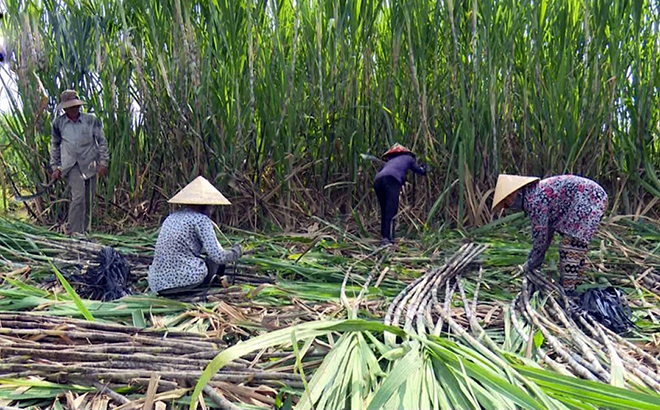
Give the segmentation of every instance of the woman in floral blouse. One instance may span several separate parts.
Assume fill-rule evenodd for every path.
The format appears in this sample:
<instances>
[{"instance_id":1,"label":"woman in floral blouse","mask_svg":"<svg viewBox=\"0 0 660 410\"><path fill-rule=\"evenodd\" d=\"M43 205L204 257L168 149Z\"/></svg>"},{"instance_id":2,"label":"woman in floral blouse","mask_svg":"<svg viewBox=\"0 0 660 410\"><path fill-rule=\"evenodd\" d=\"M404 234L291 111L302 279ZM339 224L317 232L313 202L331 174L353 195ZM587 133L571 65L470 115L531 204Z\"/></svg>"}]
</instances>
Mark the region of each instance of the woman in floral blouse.
<instances>
[{"instance_id":1,"label":"woman in floral blouse","mask_svg":"<svg viewBox=\"0 0 660 410\"><path fill-rule=\"evenodd\" d=\"M582 177L571 175L556 176L541 180L535 177L524 177L509 175L500 175L496 186L492 209L510 208L523 210L530 218L532 226L533 248L524 266L525 273L535 269L542 264L555 232L559 233L562 237L559 249L559 262L560 284L567 292L573 292L578 285L582 283L584 272L586 268L585 259L589 244L602 218L608 202L608 197L604 189L594 181Z\"/></svg>"}]
</instances>

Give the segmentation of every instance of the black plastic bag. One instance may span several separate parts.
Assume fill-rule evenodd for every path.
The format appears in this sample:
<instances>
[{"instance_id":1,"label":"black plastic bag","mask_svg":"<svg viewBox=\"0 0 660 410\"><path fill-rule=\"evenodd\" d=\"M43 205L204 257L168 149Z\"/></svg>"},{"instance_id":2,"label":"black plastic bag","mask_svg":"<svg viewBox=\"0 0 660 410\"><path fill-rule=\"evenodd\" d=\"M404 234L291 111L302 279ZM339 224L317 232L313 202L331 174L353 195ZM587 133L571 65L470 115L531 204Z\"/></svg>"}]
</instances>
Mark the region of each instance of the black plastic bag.
<instances>
[{"instance_id":1,"label":"black plastic bag","mask_svg":"<svg viewBox=\"0 0 660 410\"><path fill-rule=\"evenodd\" d=\"M131 293L128 287L128 279L130 272L129 265L123 256L111 247L104 247L99 253L96 260L97 266L90 266L85 274L76 276L77 284L82 285L78 291L81 296L88 299L106 301L110 301L118 299Z\"/></svg>"},{"instance_id":2,"label":"black plastic bag","mask_svg":"<svg viewBox=\"0 0 660 410\"><path fill-rule=\"evenodd\" d=\"M583 311L587 313L600 323L617 334L623 333L635 325L630 318L631 316L631 310L623 293L620 289L611 287L605 288L592 288L580 295L580 305Z\"/></svg>"}]
</instances>

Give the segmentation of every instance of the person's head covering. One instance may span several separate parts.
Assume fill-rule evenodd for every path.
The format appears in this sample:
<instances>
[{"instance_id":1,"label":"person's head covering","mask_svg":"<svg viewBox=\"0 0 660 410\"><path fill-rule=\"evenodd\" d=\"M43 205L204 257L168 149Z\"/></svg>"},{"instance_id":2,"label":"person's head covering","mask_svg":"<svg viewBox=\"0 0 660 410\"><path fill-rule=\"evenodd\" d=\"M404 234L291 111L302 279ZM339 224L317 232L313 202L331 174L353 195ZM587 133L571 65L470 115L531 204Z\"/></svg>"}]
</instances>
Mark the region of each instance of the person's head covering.
<instances>
[{"instance_id":1,"label":"person's head covering","mask_svg":"<svg viewBox=\"0 0 660 410\"><path fill-rule=\"evenodd\" d=\"M86 103L80 100L76 91L74 90L66 90L61 93L60 102L57 107L58 110L76 106L80 106Z\"/></svg>"},{"instance_id":2,"label":"person's head covering","mask_svg":"<svg viewBox=\"0 0 660 410\"><path fill-rule=\"evenodd\" d=\"M196 205L231 205L230 201L225 198L211 183L202 176L198 176L198 177L182 189L173 197L167 202L173 204Z\"/></svg>"},{"instance_id":3,"label":"person's head covering","mask_svg":"<svg viewBox=\"0 0 660 410\"><path fill-rule=\"evenodd\" d=\"M413 156L414 158L415 154L410 151L409 149L402 145L398 143L395 143L389 150L382 155L382 159L385 160L389 159L389 157L394 155L401 154L409 154Z\"/></svg>"},{"instance_id":4,"label":"person's head covering","mask_svg":"<svg viewBox=\"0 0 660 410\"><path fill-rule=\"evenodd\" d=\"M506 198L511 194L530 184L540 180L540 178L536 177L518 176L514 175L500 174L498 177L491 209L494 211L502 202Z\"/></svg>"}]
</instances>

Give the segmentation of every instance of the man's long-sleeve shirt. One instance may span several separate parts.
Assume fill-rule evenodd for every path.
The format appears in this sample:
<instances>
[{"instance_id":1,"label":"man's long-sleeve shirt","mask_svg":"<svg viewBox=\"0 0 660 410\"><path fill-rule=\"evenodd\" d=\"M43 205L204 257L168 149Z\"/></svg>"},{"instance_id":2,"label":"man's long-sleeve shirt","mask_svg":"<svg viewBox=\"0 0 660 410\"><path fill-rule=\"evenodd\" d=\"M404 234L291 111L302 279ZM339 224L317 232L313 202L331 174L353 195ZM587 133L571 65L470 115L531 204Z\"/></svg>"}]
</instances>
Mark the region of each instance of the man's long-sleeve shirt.
<instances>
[{"instance_id":1,"label":"man's long-sleeve shirt","mask_svg":"<svg viewBox=\"0 0 660 410\"><path fill-rule=\"evenodd\" d=\"M593 181L582 177L571 175L561 175L542 180L537 184L524 188L523 208L530 218L532 227L533 247L528 258L527 264L529 269L536 269L542 264L555 232L589 243L599 224L607 206L608 196L602 187Z\"/></svg>"},{"instance_id":2,"label":"man's long-sleeve shirt","mask_svg":"<svg viewBox=\"0 0 660 410\"><path fill-rule=\"evenodd\" d=\"M77 163L84 178L88 179L94 176L98 165L108 166L109 156L107 143L100 120L95 116L91 114L80 113L76 122L72 121L65 113L53 121L52 128L52 136L50 146L50 163L52 168L60 168L64 177Z\"/></svg>"},{"instance_id":3,"label":"man's long-sleeve shirt","mask_svg":"<svg viewBox=\"0 0 660 410\"><path fill-rule=\"evenodd\" d=\"M223 265L236 259L237 255L232 251L225 251L217 241L211 220L208 216L191 210L187 209L170 214L166 219L161 227L155 248L154 259L149 268L148 281L150 289L155 292L168 289L193 285L203 281L208 272L202 253L218 265Z\"/></svg>"}]
</instances>

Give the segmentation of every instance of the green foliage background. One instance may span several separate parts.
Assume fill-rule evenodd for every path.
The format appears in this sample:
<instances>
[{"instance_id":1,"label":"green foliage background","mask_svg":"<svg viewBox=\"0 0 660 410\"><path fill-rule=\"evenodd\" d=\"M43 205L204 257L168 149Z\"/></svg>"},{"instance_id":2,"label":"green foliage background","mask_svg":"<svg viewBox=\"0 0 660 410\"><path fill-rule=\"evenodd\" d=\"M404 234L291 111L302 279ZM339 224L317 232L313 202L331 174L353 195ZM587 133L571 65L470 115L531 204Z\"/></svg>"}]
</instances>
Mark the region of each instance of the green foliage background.
<instances>
[{"instance_id":1,"label":"green foliage background","mask_svg":"<svg viewBox=\"0 0 660 410\"><path fill-rule=\"evenodd\" d=\"M370 183L377 167L359 157L361 153L379 154L396 141L410 146L433 172L405 194L411 222L479 225L490 220L487 196L499 172L540 175L575 173L594 178L607 188L613 212L632 213L653 212L660 190L657 169L660 164L658 45L659 2L620 0L345 1L241 0L189 1L174 0L8 1L4 28L23 106L3 121L3 181L20 181L28 189L46 180L50 123L60 91L74 87L88 102L88 109L102 118L111 150L110 174L102 195L137 218L165 212L164 200L199 173L213 181L235 204L221 216L228 222L252 228L280 228L297 224L313 214L327 219L351 214L359 224L376 209ZM61 217L63 206L50 207L49 218ZM130 105L133 100L141 109L136 121ZM41 83L48 97L44 110L42 104Z\"/></svg>"}]
</instances>

